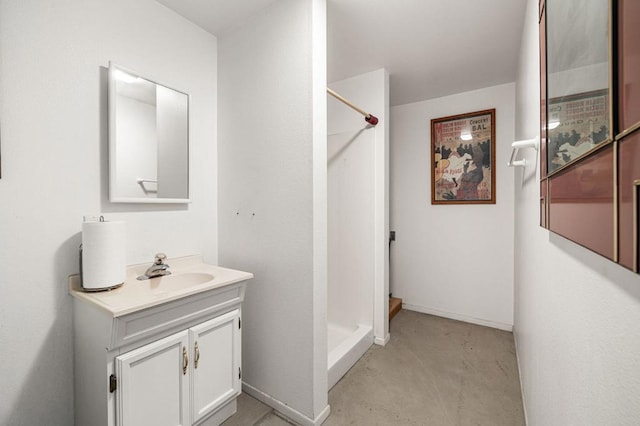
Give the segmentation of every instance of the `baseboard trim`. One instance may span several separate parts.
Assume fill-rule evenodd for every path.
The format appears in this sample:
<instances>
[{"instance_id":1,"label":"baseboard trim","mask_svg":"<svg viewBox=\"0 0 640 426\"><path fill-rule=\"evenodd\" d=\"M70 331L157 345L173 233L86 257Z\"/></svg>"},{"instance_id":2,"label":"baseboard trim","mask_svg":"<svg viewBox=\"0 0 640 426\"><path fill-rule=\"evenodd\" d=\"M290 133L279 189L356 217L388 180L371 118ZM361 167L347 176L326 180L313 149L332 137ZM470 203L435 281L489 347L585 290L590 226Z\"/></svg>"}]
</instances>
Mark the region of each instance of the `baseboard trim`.
<instances>
[{"instance_id":1,"label":"baseboard trim","mask_svg":"<svg viewBox=\"0 0 640 426\"><path fill-rule=\"evenodd\" d=\"M273 408L278 413L276 414L300 426L319 426L327 419L330 413L330 405L326 406L314 420L310 418L282 402L248 384L243 381L242 386L243 391L254 398Z\"/></svg>"},{"instance_id":2,"label":"baseboard trim","mask_svg":"<svg viewBox=\"0 0 640 426\"><path fill-rule=\"evenodd\" d=\"M375 337L374 340L374 344L381 346L384 346L389 342L390 338L390 334L388 333L383 337L385 338Z\"/></svg>"},{"instance_id":3,"label":"baseboard trim","mask_svg":"<svg viewBox=\"0 0 640 426\"><path fill-rule=\"evenodd\" d=\"M411 304L403 303L403 309L429 314L442 317L461 321L507 331L513 331L513 325L487 320L472 317L460 314L439 310Z\"/></svg>"},{"instance_id":4,"label":"baseboard trim","mask_svg":"<svg viewBox=\"0 0 640 426\"><path fill-rule=\"evenodd\" d=\"M526 402L524 385L523 384L523 379L521 366L520 361L516 328L514 326L513 332L515 351L520 383L522 400L524 418L525 422L525 426L529 425L528 419Z\"/></svg>"}]
</instances>

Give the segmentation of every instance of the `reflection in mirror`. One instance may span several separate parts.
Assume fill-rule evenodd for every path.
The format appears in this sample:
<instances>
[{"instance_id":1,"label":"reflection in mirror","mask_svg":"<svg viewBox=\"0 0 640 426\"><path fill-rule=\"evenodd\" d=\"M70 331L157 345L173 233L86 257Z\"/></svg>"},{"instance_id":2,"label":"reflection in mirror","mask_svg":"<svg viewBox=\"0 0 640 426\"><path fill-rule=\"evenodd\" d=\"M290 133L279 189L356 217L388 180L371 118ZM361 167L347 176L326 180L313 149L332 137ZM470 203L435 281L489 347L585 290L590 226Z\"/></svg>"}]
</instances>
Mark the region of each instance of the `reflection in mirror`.
<instances>
[{"instance_id":1,"label":"reflection in mirror","mask_svg":"<svg viewBox=\"0 0 640 426\"><path fill-rule=\"evenodd\" d=\"M189 201L188 184L188 96L182 93L141 77L137 74L111 63L109 68L110 176L110 202L176 203Z\"/></svg>"},{"instance_id":2,"label":"reflection in mirror","mask_svg":"<svg viewBox=\"0 0 640 426\"><path fill-rule=\"evenodd\" d=\"M548 101L547 127L548 143L547 151L548 159L548 171L552 172L588 152L598 144L608 139L610 134L609 99L609 0L546 0L547 79Z\"/></svg>"}]
</instances>

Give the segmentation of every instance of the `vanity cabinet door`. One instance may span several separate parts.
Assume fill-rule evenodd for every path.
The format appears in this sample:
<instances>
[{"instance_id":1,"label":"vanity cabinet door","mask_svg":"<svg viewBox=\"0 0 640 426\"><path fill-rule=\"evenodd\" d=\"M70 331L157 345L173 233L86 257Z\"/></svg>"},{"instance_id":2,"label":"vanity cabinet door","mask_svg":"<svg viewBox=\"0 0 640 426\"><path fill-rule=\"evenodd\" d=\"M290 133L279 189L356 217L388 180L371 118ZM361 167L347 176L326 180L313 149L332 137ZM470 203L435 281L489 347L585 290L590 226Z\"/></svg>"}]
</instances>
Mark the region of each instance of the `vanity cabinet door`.
<instances>
[{"instance_id":1,"label":"vanity cabinet door","mask_svg":"<svg viewBox=\"0 0 640 426\"><path fill-rule=\"evenodd\" d=\"M115 366L119 389L117 393L116 414L118 426L189 426L189 396L190 382L188 344L188 332L185 330L116 357Z\"/></svg>"},{"instance_id":2,"label":"vanity cabinet door","mask_svg":"<svg viewBox=\"0 0 640 426\"><path fill-rule=\"evenodd\" d=\"M239 394L241 389L240 368L241 354L240 313L237 309L193 327L189 331L190 335L191 353L193 353L193 370L192 415L193 423L196 423Z\"/></svg>"}]
</instances>

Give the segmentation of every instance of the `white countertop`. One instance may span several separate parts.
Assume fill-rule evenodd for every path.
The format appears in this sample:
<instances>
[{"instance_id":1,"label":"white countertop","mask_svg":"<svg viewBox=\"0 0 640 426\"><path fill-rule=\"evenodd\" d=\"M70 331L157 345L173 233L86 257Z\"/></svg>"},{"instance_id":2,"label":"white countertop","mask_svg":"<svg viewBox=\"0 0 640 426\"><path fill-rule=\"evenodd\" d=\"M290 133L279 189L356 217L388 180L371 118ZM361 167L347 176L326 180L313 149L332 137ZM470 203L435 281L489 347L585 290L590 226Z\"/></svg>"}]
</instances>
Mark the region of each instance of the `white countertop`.
<instances>
[{"instance_id":1,"label":"white countertop","mask_svg":"<svg viewBox=\"0 0 640 426\"><path fill-rule=\"evenodd\" d=\"M128 267L126 280L122 286L113 290L97 292L86 292L82 289L79 275L74 275L69 277L70 294L74 297L84 300L95 305L116 317L121 316L171 301L253 278L253 274L203 263L201 256L189 256L165 260L172 274L170 280L176 280L180 274L209 274L214 276L213 280L187 286L167 284L168 279L163 282L163 276L146 280L137 280L137 276L142 275L152 262Z\"/></svg>"}]
</instances>

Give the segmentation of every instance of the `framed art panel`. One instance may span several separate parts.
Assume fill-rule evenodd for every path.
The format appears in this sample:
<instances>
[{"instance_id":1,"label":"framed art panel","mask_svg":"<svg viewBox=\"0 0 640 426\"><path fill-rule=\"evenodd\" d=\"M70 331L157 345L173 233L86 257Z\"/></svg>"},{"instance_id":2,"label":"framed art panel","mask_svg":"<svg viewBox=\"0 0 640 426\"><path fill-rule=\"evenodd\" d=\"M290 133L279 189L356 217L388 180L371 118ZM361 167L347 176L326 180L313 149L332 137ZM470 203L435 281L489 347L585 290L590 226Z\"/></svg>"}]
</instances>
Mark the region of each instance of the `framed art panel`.
<instances>
[{"instance_id":1,"label":"framed art panel","mask_svg":"<svg viewBox=\"0 0 640 426\"><path fill-rule=\"evenodd\" d=\"M431 204L495 204L495 109L480 111L435 119L431 119Z\"/></svg>"}]
</instances>

